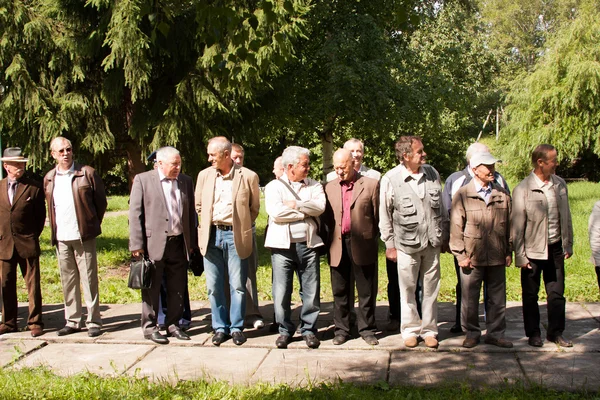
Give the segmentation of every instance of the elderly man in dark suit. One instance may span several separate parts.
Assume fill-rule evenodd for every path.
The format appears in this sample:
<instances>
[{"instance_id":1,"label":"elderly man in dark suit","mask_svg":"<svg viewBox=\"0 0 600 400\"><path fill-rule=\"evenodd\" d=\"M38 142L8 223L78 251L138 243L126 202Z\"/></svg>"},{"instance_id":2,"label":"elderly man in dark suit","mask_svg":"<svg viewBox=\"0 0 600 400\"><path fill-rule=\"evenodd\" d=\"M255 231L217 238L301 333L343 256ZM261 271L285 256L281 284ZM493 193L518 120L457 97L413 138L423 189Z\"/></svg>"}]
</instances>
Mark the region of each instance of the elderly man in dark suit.
<instances>
[{"instance_id":1,"label":"elderly man in dark suit","mask_svg":"<svg viewBox=\"0 0 600 400\"><path fill-rule=\"evenodd\" d=\"M40 277L39 258L40 252L39 237L44 227L46 214L43 188L41 183L32 180L23 176L27 159L22 156L20 147L6 148L1 159L7 172L7 178L0 181L0 254L2 277L2 297L4 305L4 310L0 327L0 334L18 331L17 324L18 305L16 285L17 269L18 265L25 280L28 292L29 306L29 315L27 324L32 336L36 337L43 334L42 309L42 298L40 284Z\"/></svg>"},{"instance_id":2,"label":"elderly man in dark suit","mask_svg":"<svg viewBox=\"0 0 600 400\"><path fill-rule=\"evenodd\" d=\"M357 322L359 333L368 345L377 345L376 333L375 311L377 291L378 230L379 185L378 180L366 177L354 169L355 162L350 151L346 149L339 149L334 153L333 160L337 178L329 182L325 187L327 203L323 218L329 227L331 238L331 245L328 253L331 275L331 281L334 300L334 318L335 330L334 345L341 345L350 338L350 300L354 298L354 287L352 275L354 275L359 298L359 306L357 312Z\"/></svg>"},{"instance_id":3,"label":"elderly man in dark suit","mask_svg":"<svg viewBox=\"0 0 600 400\"><path fill-rule=\"evenodd\" d=\"M183 313L183 297L185 290L188 259L190 254L197 250L196 215L194 211L194 195L192 178L181 173L181 158L178 150L172 147L163 147L157 151L157 169L139 174L135 177L131 192L129 215L130 237L129 249L134 257L139 257L146 253L156 266L152 277L153 283L151 289L142 289L142 306L141 325L145 338L159 344L169 344L168 338L161 334L157 323L160 283L164 275L166 279L168 306L165 322L167 335L182 340L190 340L189 336L180 328L179 323Z\"/></svg>"},{"instance_id":4,"label":"elderly man in dark suit","mask_svg":"<svg viewBox=\"0 0 600 400\"><path fill-rule=\"evenodd\" d=\"M212 324L215 334L212 339L213 345L218 346L230 336L236 345L241 345L247 341L243 333L246 299L246 287L248 260L253 250L253 225L259 213L260 204L259 179L256 173L235 163L231 158L232 144L224 137L215 137L210 140L207 147L208 159L212 166L201 171L198 176L196 188L196 210L200 216L199 237L199 248L204 257L205 274L212 315ZM224 290L225 270L228 272L230 289L230 306L228 311Z\"/></svg>"}]
</instances>

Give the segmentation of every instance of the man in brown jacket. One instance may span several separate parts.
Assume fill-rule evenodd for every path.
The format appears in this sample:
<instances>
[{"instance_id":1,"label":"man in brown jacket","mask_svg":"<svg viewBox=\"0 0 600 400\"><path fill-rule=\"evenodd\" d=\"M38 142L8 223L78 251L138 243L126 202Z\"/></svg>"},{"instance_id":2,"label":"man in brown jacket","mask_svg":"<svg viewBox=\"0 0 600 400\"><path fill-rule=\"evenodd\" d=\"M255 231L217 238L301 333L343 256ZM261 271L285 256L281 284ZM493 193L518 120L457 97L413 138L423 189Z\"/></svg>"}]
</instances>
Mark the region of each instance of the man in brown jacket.
<instances>
[{"instance_id":1,"label":"man in brown jacket","mask_svg":"<svg viewBox=\"0 0 600 400\"><path fill-rule=\"evenodd\" d=\"M332 290L334 298L334 318L335 330L334 345L341 345L350 338L350 300L354 298L354 275L359 298L359 306L357 310L357 322L359 333L368 345L377 345L378 341L374 335L377 329L375 321L375 310L377 293L378 229L379 185L378 180L365 177L354 169L354 161L350 150L338 149L333 156L334 166L337 177L324 187L327 198L326 210L322 217L329 227L331 245L328 253L330 266Z\"/></svg>"},{"instance_id":2,"label":"man in brown jacket","mask_svg":"<svg viewBox=\"0 0 600 400\"><path fill-rule=\"evenodd\" d=\"M39 237L44 227L46 214L45 209L44 196L41 183L32 180L23 176L27 159L21 155L21 149L16 147L6 149L1 159L8 176L0 182L0 249L2 293L4 309L0 334L18 331L17 322L18 306L16 285L17 275L17 266L19 266L27 287L29 303L29 315L27 324L32 336L36 337L43 334L42 310L42 298L40 284L40 277L39 258L40 252Z\"/></svg>"},{"instance_id":3,"label":"man in brown jacket","mask_svg":"<svg viewBox=\"0 0 600 400\"><path fill-rule=\"evenodd\" d=\"M511 199L507 191L495 182L495 164L498 160L486 151L473 154L470 161L470 167L474 174L473 180L458 190L452 200L450 227L450 248L460 267L462 297L461 302L461 313L462 329L467 333L462 347L470 348L475 347L479 342L481 334L479 323L479 303L482 281L486 282L488 301L486 325L487 331L485 343L511 349L512 343L504 338L506 327L505 313L506 303L506 287L505 268L511 264L510 229Z\"/></svg>"},{"instance_id":4,"label":"man in brown jacket","mask_svg":"<svg viewBox=\"0 0 600 400\"><path fill-rule=\"evenodd\" d=\"M50 144L52 158L56 160L57 166L48 172L44 179L44 189L47 201L52 243L56 248L65 305L65 326L56 333L60 336L72 334L80 331L82 326L82 306L80 286L82 287L87 309L87 320L88 336L95 337L100 335L101 319L98 286L98 271L96 253L96 237L101 234L101 224L107 205L107 201L103 183L94 168L74 162L72 143L64 137L56 137Z\"/></svg>"},{"instance_id":5,"label":"man in brown jacket","mask_svg":"<svg viewBox=\"0 0 600 400\"><path fill-rule=\"evenodd\" d=\"M566 301L564 295L564 282L565 276L564 261L573 255L573 230L566 183L563 179L554 174L557 166L557 151L552 145L541 144L532 153L533 172L516 187L513 194L512 234L516 265L521 268L521 277L524 325L529 345L536 347L542 347L538 298L541 274L543 273L547 298L548 326L546 339L563 347L572 347L572 342L564 338Z\"/></svg>"}]
</instances>

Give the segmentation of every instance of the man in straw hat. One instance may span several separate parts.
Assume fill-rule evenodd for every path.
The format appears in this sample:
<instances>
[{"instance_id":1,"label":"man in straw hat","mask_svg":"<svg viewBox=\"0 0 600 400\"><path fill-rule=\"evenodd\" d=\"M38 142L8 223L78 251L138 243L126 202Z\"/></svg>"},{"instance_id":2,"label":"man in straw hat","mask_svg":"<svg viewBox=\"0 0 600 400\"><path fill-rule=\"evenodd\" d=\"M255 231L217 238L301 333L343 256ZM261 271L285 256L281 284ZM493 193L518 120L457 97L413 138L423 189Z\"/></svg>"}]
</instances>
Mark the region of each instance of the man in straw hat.
<instances>
[{"instance_id":1,"label":"man in straw hat","mask_svg":"<svg viewBox=\"0 0 600 400\"><path fill-rule=\"evenodd\" d=\"M19 266L28 291L29 307L29 315L27 324L32 336L36 337L43 334L42 307L39 260L40 251L39 238L44 226L46 214L45 209L44 194L41 183L35 181L23 176L28 159L23 156L19 147L12 147L4 150L1 160L8 176L0 182L0 259L2 275L2 298L4 305L2 323L0 327L0 335L18 331L17 323L18 307L16 283L17 273L17 266Z\"/></svg>"}]
</instances>

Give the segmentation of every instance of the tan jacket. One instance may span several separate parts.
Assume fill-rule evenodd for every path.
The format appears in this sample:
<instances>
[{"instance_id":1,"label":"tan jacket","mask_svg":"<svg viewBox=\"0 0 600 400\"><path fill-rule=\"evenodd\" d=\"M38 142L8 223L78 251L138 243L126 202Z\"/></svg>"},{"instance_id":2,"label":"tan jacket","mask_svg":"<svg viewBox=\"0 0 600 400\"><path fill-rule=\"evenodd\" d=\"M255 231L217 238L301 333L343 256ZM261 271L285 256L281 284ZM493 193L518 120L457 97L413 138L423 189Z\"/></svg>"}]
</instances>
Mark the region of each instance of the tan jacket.
<instances>
[{"instance_id":1,"label":"tan jacket","mask_svg":"<svg viewBox=\"0 0 600 400\"><path fill-rule=\"evenodd\" d=\"M511 200L507 191L495 183L491 183L492 189L488 205L477 193L475 184L473 180L466 185L460 188L453 197L450 218L450 248L453 254L460 263L469 257L473 266L505 266L507 256L511 256L510 233Z\"/></svg>"},{"instance_id":2,"label":"tan jacket","mask_svg":"<svg viewBox=\"0 0 600 400\"><path fill-rule=\"evenodd\" d=\"M542 190L537 184L532 173L519 184L513 192L513 210L511 224L515 262L518 267L529 263L529 259L548 260L548 206L546 197ZM556 196L560 218L560 224L563 252L573 254L573 232L571 216L568 200L568 192L565 180L555 175L550 175Z\"/></svg>"},{"instance_id":3,"label":"tan jacket","mask_svg":"<svg viewBox=\"0 0 600 400\"><path fill-rule=\"evenodd\" d=\"M259 179L256 173L246 168L234 164L232 189L233 225L234 244L238 255L241 259L247 258L252 254L253 244L252 225L259 214L260 204ZM195 194L196 210L200 219L198 231L199 245L202 254L206 255L212 223L214 192L217 170L211 166L199 172L198 176Z\"/></svg>"},{"instance_id":4,"label":"tan jacket","mask_svg":"<svg viewBox=\"0 0 600 400\"><path fill-rule=\"evenodd\" d=\"M74 176L72 181L72 185L75 209L81 241L86 241L95 238L101 234L101 225L107 206L107 200L104 186L102 181L96 172L92 167L75 163L74 168ZM54 188L54 180L56 173L55 167L46 174L43 184L48 208L48 216L51 229L51 241L53 245L57 245L56 232L56 228L57 224L54 206L53 192Z\"/></svg>"}]
</instances>

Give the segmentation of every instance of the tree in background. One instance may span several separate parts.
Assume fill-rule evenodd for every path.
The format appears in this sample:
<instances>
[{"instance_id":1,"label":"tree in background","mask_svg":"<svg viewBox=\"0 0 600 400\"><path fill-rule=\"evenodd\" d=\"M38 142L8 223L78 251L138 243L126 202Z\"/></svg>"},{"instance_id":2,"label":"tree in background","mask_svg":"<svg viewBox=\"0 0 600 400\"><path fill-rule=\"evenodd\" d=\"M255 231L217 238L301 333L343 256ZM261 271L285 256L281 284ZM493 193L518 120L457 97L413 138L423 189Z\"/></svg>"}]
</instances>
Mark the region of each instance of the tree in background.
<instances>
[{"instance_id":1,"label":"tree in background","mask_svg":"<svg viewBox=\"0 0 600 400\"><path fill-rule=\"evenodd\" d=\"M266 78L276 75L285 62L293 57L293 40L302 36L302 16L308 9L307 0L234 0L215 2L198 1L112 0L67 1L59 0L33 0L28 2L0 0L0 85L4 88L0 105L0 129L9 142L23 146L31 154L43 154L51 138L61 134L69 137L81 151L87 151L94 155L104 155L108 162L106 170L126 158L130 182L136 173L144 170L143 157L150 149L169 144L181 148L187 170L199 170L205 160L205 143L207 137L227 133L232 121L240 117L240 108L254 101L255 91L266 84Z\"/></svg>"},{"instance_id":2,"label":"tree in background","mask_svg":"<svg viewBox=\"0 0 600 400\"><path fill-rule=\"evenodd\" d=\"M556 147L564 168L578 163L586 165L582 169L588 177L596 180L600 177L597 166L600 152L600 57L600 15L596 1L590 0L582 3L576 12L576 17L572 22L565 24L548 40L547 49L531 73L520 76L512 86L508 96L507 117L507 125L502 131L501 139L505 150L503 158L510 173L519 179L530 171L530 153L537 144L550 143Z\"/></svg>"}]
</instances>

